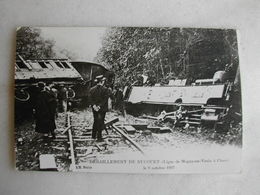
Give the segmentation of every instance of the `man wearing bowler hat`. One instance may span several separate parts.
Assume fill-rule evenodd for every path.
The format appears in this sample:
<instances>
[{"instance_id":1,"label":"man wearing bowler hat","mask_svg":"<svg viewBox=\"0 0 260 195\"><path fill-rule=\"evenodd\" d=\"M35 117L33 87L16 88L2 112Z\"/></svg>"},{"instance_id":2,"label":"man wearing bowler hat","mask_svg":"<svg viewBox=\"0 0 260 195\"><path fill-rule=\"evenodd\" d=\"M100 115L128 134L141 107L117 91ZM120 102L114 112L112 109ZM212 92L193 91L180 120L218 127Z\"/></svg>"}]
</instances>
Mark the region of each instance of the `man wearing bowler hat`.
<instances>
[{"instance_id":1,"label":"man wearing bowler hat","mask_svg":"<svg viewBox=\"0 0 260 195\"><path fill-rule=\"evenodd\" d=\"M90 89L89 94L89 98L93 113L94 119L93 127L92 132L92 138L95 139L97 138L98 143L103 141L102 136L102 130L106 128L104 122L106 113L108 110L108 98L112 96L112 94L111 90L104 86L106 79L103 75L100 75L96 77L97 83L95 86Z\"/></svg>"}]
</instances>

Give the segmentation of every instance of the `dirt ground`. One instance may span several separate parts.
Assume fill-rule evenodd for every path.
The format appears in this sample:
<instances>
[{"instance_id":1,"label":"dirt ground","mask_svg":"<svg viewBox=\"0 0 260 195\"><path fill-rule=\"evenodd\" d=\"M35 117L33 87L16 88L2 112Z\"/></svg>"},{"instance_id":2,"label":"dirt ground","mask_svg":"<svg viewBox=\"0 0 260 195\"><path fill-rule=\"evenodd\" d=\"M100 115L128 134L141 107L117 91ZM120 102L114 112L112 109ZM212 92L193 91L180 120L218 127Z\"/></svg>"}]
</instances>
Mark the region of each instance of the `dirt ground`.
<instances>
[{"instance_id":1,"label":"dirt ground","mask_svg":"<svg viewBox=\"0 0 260 195\"><path fill-rule=\"evenodd\" d=\"M163 133L152 133L148 131L145 135L142 131L138 131L134 134L129 134L129 137L139 144L146 153L152 153L156 151L162 151L162 149L182 149L195 147L216 145L217 148L220 145L231 145L237 147L241 147L242 131L242 127L238 125L238 126L231 128L227 134L219 134L210 129L201 129L199 133L197 128L189 127L188 129L178 128L172 128L171 132ZM16 166L18 170L39 170L39 154L54 154L58 170L59 171L70 171L70 165L68 145L66 141L49 140L47 141L43 140L41 135L34 131L35 125L32 119L16 126L15 133L16 131ZM104 143L97 143L92 140L88 140L75 144L76 163L83 163L87 160L92 159L101 159L107 156L113 156L125 155L129 153L134 154L132 153L140 154L140 152L121 136L111 130L108 130L108 134L103 130ZM73 132L74 136L88 135L90 137L93 120L92 113L90 109L69 112L72 118ZM136 118L130 115L122 116L122 114L116 111L107 112L106 119L108 121L117 117L119 118L119 122L115 123L119 126L125 124L147 124L150 126L164 126L171 127L171 123L163 124L150 119ZM59 113L56 121L57 127L56 132L58 137L64 129L66 124L66 118L64 113Z\"/></svg>"}]
</instances>

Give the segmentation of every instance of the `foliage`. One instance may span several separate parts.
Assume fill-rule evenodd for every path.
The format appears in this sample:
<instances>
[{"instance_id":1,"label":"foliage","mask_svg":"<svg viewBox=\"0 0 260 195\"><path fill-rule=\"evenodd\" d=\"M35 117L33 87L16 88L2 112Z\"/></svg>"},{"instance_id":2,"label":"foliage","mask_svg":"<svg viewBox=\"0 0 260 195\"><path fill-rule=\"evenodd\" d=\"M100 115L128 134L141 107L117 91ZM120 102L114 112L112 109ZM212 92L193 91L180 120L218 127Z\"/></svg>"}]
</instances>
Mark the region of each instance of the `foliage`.
<instances>
[{"instance_id":1,"label":"foliage","mask_svg":"<svg viewBox=\"0 0 260 195\"><path fill-rule=\"evenodd\" d=\"M58 49L60 50L55 50L56 54L57 57L62 58L67 58L71 60L77 60L78 58L78 57L76 53L71 51L67 49Z\"/></svg>"},{"instance_id":2,"label":"foliage","mask_svg":"<svg viewBox=\"0 0 260 195\"><path fill-rule=\"evenodd\" d=\"M37 28L27 27L22 27L18 29L17 30L17 45L16 51L25 59L39 59L50 58L54 58L56 55L53 49L54 47L55 42L52 40L46 40L42 37L41 36L41 30Z\"/></svg>"},{"instance_id":3,"label":"foliage","mask_svg":"<svg viewBox=\"0 0 260 195\"><path fill-rule=\"evenodd\" d=\"M233 67L233 77L238 63L238 58L236 36L236 32L232 30L200 29L158 28L151 27L147 28L123 27L114 27L107 31L103 41L102 46L97 55L97 60L101 63L108 64L115 73L116 77L116 83L120 85L129 85L133 83L142 75L146 75L151 77L158 83L164 83L173 78L189 78L191 79L212 77L215 71L224 69L226 65Z\"/></svg>"}]
</instances>

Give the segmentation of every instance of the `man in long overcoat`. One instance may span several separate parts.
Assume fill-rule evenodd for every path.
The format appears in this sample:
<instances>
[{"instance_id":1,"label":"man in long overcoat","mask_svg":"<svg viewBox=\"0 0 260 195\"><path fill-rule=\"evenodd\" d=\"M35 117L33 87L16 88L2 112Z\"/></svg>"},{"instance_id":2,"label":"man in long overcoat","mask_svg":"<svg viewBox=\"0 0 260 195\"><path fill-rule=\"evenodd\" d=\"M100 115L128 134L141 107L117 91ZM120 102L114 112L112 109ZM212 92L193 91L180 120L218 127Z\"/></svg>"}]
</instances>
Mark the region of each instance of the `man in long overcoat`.
<instances>
[{"instance_id":1,"label":"man in long overcoat","mask_svg":"<svg viewBox=\"0 0 260 195\"><path fill-rule=\"evenodd\" d=\"M44 134L44 137L48 137L48 134L51 133L52 137L55 138L55 135L54 130L56 129L55 118L56 109L57 105L57 101L55 95L48 90L46 90L45 83L40 82L38 85L39 91L36 101L35 110L36 127L35 130L36 132Z\"/></svg>"}]
</instances>

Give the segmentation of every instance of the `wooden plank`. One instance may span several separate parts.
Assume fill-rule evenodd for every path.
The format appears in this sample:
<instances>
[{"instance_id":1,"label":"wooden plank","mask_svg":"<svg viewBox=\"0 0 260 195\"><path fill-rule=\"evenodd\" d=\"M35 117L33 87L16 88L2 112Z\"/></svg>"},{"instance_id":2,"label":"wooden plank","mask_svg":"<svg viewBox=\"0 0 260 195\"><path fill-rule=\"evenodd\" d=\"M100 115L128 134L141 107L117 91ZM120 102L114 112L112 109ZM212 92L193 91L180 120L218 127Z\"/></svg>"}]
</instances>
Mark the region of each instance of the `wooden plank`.
<instances>
[{"instance_id":1,"label":"wooden plank","mask_svg":"<svg viewBox=\"0 0 260 195\"><path fill-rule=\"evenodd\" d=\"M187 111L187 113L191 114L192 113L196 113L204 111L202 110L204 109L201 109L197 110Z\"/></svg>"},{"instance_id":2,"label":"wooden plank","mask_svg":"<svg viewBox=\"0 0 260 195\"><path fill-rule=\"evenodd\" d=\"M56 142L63 142L68 140L66 139L54 139L51 141Z\"/></svg>"},{"instance_id":3,"label":"wooden plank","mask_svg":"<svg viewBox=\"0 0 260 195\"><path fill-rule=\"evenodd\" d=\"M160 129L160 133L168 133L173 131L168 127L161 127Z\"/></svg>"},{"instance_id":4,"label":"wooden plank","mask_svg":"<svg viewBox=\"0 0 260 195\"><path fill-rule=\"evenodd\" d=\"M146 115L148 116L142 116L142 118L156 120L158 120L158 117L150 116Z\"/></svg>"},{"instance_id":5,"label":"wooden plank","mask_svg":"<svg viewBox=\"0 0 260 195\"><path fill-rule=\"evenodd\" d=\"M129 125L125 126L122 127L126 130L126 132L130 134L133 134L137 131L136 130L133 126Z\"/></svg>"},{"instance_id":6,"label":"wooden plank","mask_svg":"<svg viewBox=\"0 0 260 195\"><path fill-rule=\"evenodd\" d=\"M139 123L135 124L128 124L134 127L135 129L139 130L143 130L147 129L148 124L140 124L142 123L138 124Z\"/></svg>"},{"instance_id":7,"label":"wooden plank","mask_svg":"<svg viewBox=\"0 0 260 195\"><path fill-rule=\"evenodd\" d=\"M227 109L227 107L219 106L211 105L207 105L202 107L205 109L222 109L223 110Z\"/></svg>"},{"instance_id":8,"label":"wooden plank","mask_svg":"<svg viewBox=\"0 0 260 195\"><path fill-rule=\"evenodd\" d=\"M55 156L52 154L42 154L39 156L40 166L40 170L56 170L57 172L57 165L56 167Z\"/></svg>"},{"instance_id":9,"label":"wooden plank","mask_svg":"<svg viewBox=\"0 0 260 195\"><path fill-rule=\"evenodd\" d=\"M138 143L137 143L133 140L119 128L117 126L113 125L112 124L113 129L120 134L125 138L134 146L136 147L134 148L137 148L143 155L144 153L142 149L139 145Z\"/></svg>"},{"instance_id":10,"label":"wooden plank","mask_svg":"<svg viewBox=\"0 0 260 195\"><path fill-rule=\"evenodd\" d=\"M87 139L91 137L89 136L79 135L81 136L73 136L73 140L78 139Z\"/></svg>"},{"instance_id":11,"label":"wooden plank","mask_svg":"<svg viewBox=\"0 0 260 195\"><path fill-rule=\"evenodd\" d=\"M174 116L166 116L165 119L177 120L175 119L178 119Z\"/></svg>"},{"instance_id":12,"label":"wooden plank","mask_svg":"<svg viewBox=\"0 0 260 195\"><path fill-rule=\"evenodd\" d=\"M66 127L61 133L62 134L64 134L72 127L70 126Z\"/></svg>"},{"instance_id":13,"label":"wooden plank","mask_svg":"<svg viewBox=\"0 0 260 195\"><path fill-rule=\"evenodd\" d=\"M200 125L201 123L202 122L197 122L193 121L195 122L191 121L180 121L180 123L186 123L191 124Z\"/></svg>"},{"instance_id":14,"label":"wooden plank","mask_svg":"<svg viewBox=\"0 0 260 195\"><path fill-rule=\"evenodd\" d=\"M193 118L189 117L188 120L191 121L201 121L201 118Z\"/></svg>"},{"instance_id":15,"label":"wooden plank","mask_svg":"<svg viewBox=\"0 0 260 195\"><path fill-rule=\"evenodd\" d=\"M105 120L105 129L104 130L106 131L107 135L109 134L107 130L107 128L108 128L113 124L119 121L119 118L115 118L111 120L106 122Z\"/></svg>"},{"instance_id":16,"label":"wooden plank","mask_svg":"<svg viewBox=\"0 0 260 195\"><path fill-rule=\"evenodd\" d=\"M102 151L102 148L97 144L94 145L98 148L99 151Z\"/></svg>"},{"instance_id":17,"label":"wooden plank","mask_svg":"<svg viewBox=\"0 0 260 195\"><path fill-rule=\"evenodd\" d=\"M201 114L193 114L190 116L197 117L201 117Z\"/></svg>"},{"instance_id":18,"label":"wooden plank","mask_svg":"<svg viewBox=\"0 0 260 195\"><path fill-rule=\"evenodd\" d=\"M56 138L57 139L67 139L68 137L64 135L65 136L61 135L57 135Z\"/></svg>"},{"instance_id":19,"label":"wooden plank","mask_svg":"<svg viewBox=\"0 0 260 195\"><path fill-rule=\"evenodd\" d=\"M160 127L147 127L147 129L154 133L159 133L160 131Z\"/></svg>"},{"instance_id":20,"label":"wooden plank","mask_svg":"<svg viewBox=\"0 0 260 195\"><path fill-rule=\"evenodd\" d=\"M119 121L119 118L115 118L109 121L105 122L105 126L110 126L115 123Z\"/></svg>"},{"instance_id":21,"label":"wooden plank","mask_svg":"<svg viewBox=\"0 0 260 195\"><path fill-rule=\"evenodd\" d=\"M110 139L113 138L111 139L118 138L122 138L122 136L118 135L107 135L102 138L106 139Z\"/></svg>"},{"instance_id":22,"label":"wooden plank","mask_svg":"<svg viewBox=\"0 0 260 195\"><path fill-rule=\"evenodd\" d=\"M75 139L73 140L76 141L88 141L95 140L93 138L89 137L89 138Z\"/></svg>"}]
</instances>

